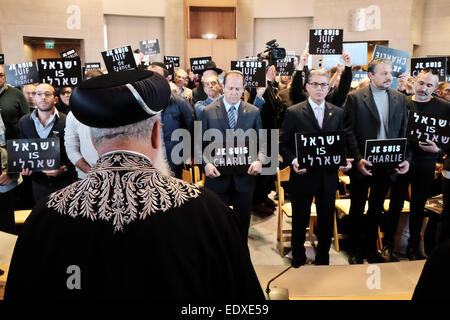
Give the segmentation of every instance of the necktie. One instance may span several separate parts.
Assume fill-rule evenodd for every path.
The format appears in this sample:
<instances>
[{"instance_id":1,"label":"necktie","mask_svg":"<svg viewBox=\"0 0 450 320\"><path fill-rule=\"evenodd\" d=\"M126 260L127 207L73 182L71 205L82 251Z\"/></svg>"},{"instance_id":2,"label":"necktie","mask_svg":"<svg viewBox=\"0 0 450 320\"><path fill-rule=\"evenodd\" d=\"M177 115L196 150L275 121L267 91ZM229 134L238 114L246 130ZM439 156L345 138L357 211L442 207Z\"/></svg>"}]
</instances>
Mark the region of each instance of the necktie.
<instances>
[{"instance_id":1,"label":"necktie","mask_svg":"<svg viewBox=\"0 0 450 320\"><path fill-rule=\"evenodd\" d=\"M323 121L322 109L319 107L317 107L316 110L316 117L320 128L322 129Z\"/></svg>"},{"instance_id":2,"label":"necktie","mask_svg":"<svg viewBox=\"0 0 450 320\"><path fill-rule=\"evenodd\" d=\"M235 115L235 108L233 105L228 111L228 116L229 124L231 129L234 129L236 116Z\"/></svg>"}]
</instances>

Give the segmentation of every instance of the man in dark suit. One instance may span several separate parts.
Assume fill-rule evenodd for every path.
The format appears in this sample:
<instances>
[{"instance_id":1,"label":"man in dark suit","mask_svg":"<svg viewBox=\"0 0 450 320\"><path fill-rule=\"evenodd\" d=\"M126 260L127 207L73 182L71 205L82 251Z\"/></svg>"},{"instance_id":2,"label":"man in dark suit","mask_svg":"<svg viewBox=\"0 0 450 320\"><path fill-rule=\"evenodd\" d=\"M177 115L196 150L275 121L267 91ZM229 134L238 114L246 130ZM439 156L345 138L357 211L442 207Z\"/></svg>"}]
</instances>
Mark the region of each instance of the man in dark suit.
<instances>
[{"instance_id":1,"label":"man in dark suit","mask_svg":"<svg viewBox=\"0 0 450 320\"><path fill-rule=\"evenodd\" d=\"M311 204L315 196L318 220L318 248L315 261L316 265L329 265L329 250L332 238L334 205L338 181L338 167L319 167L307 169L300 167L295 152L296 148L295 133L318 133L343 130L343 110L325 101L329 84L329 75L326 70L311 70L309 80L306 86L309 96L307 100L288 108L281 130L280 141L280 152L285 162L289 163L292 167L290 179L290 184L292 207L292 266L297 268L306 263L306 255L304 246L306 229L309 220ZM347 167L341 168L344 172L351 167L350 160Z\"/></svg>"},{"instance_id":2,"label":"man in dark suit","mask_svg":"<svg viewBox=\"0 0 450 320\"><path fill-rule=\"evenodd\" d=\"M368 76L370 80L370 86L356 91L348 95L344 113L344 125L346 133L347 150L349 157L354 158L354 169L350 172L351 190L351 200L350 215L352 223L350 235L352 248L349 260L350 264L362 263L365 257L369 263L379 263L385 261L377 251L376 242L380 216L385 198L392 180L399 174L404 174L409 170L410 154L406 154L406 159L394 170L383 169L371 170L372 164L364 158L365 142L369 139L391 139L404 137L407 123L407 113L405 96L395 90L389 88L392 81L392 61L381 58L370 61L368 68ZM365 225L363 214L370 187L370 195L368 200L367 223Z\"/></svg>"},{"instance_id":3,"label":"man in dark suit","mask_svg":"<svg viewBox=\"0 0 450 320\"><path fill-rule=\"evenodd\" d=\"M202 129L203 135L209 129L218 129L225 143L226 132L232 133L237 129L241 129L245 132L250 129L255 131L257 135L262 127L261 120L258 108L240 100L244 91L244 76L238 71L229 71L224 78L224 98L212 103L203 110L202 117ZM205 158L204 170L206 177L205 186L218 194L223 201L234 208L241 223L243 238L247 241L253 194L255 186L255 176L261 173L262 167L262 159L264 152L264 147L260 147L260 152L257 160L251 163L247 172L243 174L235 174L229 175L221 174L215 166ZM258 143L258 141L249 141L249 143Z\"/></svg>"},{"instance_id":4,"label":"man in dark suit","mask_svg":"<svg viewBox=\"0 0 450 320\"><path fill-rule=\"evenodd\" d=\"M60 142L61 164L59 169L36 172L33 173L32 170L26 169L22 171L22 175L31 175L34 201L37 201L55 191L70 184L74 181L74 169L67 156L64 146L64 134L66 115L57 111L55 105L59 98L55 96L55 89L49 84L44 83L37 86L35 91L36 109L30 114L23 116L19 121L20 138L25 139L59 137Z\"/></svg>"}]
</instances>

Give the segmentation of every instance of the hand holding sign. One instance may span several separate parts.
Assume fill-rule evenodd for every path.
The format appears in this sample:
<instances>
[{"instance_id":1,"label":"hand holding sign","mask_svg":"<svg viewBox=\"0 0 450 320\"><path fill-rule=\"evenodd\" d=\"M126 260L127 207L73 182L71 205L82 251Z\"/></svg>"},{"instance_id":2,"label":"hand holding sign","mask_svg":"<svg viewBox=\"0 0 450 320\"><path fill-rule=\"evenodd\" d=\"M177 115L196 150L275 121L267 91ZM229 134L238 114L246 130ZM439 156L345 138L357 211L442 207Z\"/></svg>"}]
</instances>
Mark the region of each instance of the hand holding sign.
<instances>
[{"instance_id":1,"label":"hand holding sign","mask_svg":"<svg viewBox=\"0 0 450 320\"><path fill-rule=\"evenodd\" d=\"M298 66L297 70L302 71L304 67L308 65L309 51L308 49L305 49L302 54L300 58L300 62Z\"/></svg>"},{"instance_id":2,"label":"hand holding sign","mask_svg":"<svg viewBox=\"0 0 450 320\"><path fill-rule=\"evenodd\" d=\"M299 166L297 159L298 158L294 159L292 167L293 167L294 171L298 174L305 174L307 171L307 169L303 168L305 169L300 169Z\"/></svg>"},{"instance_id":3,"label":"hand holding sign","mask_svg":"<svg viewBox=\"0 0 450 320\"><path fill-rule=\"evenodd\" d=\"M372 174L370 170L366 169L366 166L372 167L372 163L371 162L366 160L367 159L361 159L357 164L357 169L364 175L368 176L372 176Z\"/></svg>"},{"instance_id":4,"label":"hand holding sign","mask_svg":"<svg viewBox=\"0 0 450 320\"><path fill-rule=\"evenodd\" d=\"M209 163L205 165L205 175L210 178L215 178L220 176L221 175L220 173L214 165L210 163Z\"/></svg>"},{"instance_id":5,"label":"hand holding sign","mask_svg":"<svg viewBox=\"0 0 450 320\"><path fill-rule=\"evenodd\" d=\"M398 165L398 168L395 169L398 174L404 174L408 172L409 168L409 162L405 160Z\"/></svg>"},{"instance_id":6,"label":"hand holding sign","mask_svg":"<svg viewBox=\"0 0 450 320\"><path fill-rule=\"evenodd\" d=\"M353 159L346 159L347 164L345 165L347 166L340 166L339 169L341 172L345 172L351 169L352 167L352 162L355 160Z\"/></svg>"},{"instance_id":7,"label":"hand holding sign","mask_svg":"<svg viewBox=\"0 0 450 320\"><path fill-rule=\"evenodd\" d=\"M247 173L250 175L255 175L255 176L261 173L262 169L262 164L260 160L253 162L250 166Z\"/></svg>"},{"instance_id":8,"label":"hand holding sign","mask_svg":"<svg viewBox=\"0 0 450 320\"><path fill-rule=\"evenodd\" d=\"M426 143L419 142L419 146L423 151L433 153L438 153L439 151L439 147L432 141L428 139L426 139Z\"/></svg>"}]
</instances>

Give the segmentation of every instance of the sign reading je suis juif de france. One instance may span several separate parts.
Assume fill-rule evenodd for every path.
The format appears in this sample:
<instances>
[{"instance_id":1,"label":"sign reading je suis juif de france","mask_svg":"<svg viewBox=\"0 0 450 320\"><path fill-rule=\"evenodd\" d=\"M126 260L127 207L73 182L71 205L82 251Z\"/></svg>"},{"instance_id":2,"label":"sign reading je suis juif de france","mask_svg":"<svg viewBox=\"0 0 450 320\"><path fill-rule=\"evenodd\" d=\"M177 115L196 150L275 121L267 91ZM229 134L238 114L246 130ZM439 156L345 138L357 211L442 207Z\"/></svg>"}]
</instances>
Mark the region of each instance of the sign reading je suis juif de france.
<instances>
[{"instance_id":1,"label":"sign reading je suis juif de france","mask_svg":"<svg viewBox=\"0 0 450 320\"><path fill-rule=\"evenodd\" d=\"M220 173L225 175L240 174L246 174L252 162L257 161L257 153L256 148L251 148L248 141L244 142L236 142L230 141L222 142L216 142L212 141L205 150L205 154L209 156L209 160L217 169Z\"/></svg>"},{"instance_id":2,"label":"sign reading je suis juif de france","mask_svg":"<svg viewBox=\"0 0 450 320\"><path fill-rule=\"evenodd\" d=\"M399 75L403 73L407 73L409 69L409 64L410 52L391 48L383 46L377 45L376 44L373 55L373 59L382 58L386 58L392 61L392 67L393 73L392 73L394 77L399 77Z\"/></svg>"},{"instance_id":3,"label":"sign reading je suis juif de france","mask_svg":"<svg viewBox=\"0 0 450 320\"><path fill-rule=\"evenodd\" d=\"M64 58L74 58L79 57L78 53L77 53L76 49L72 48L68 50L60 53L61 57Z\"/></svg>"},{"instance_id":4,"label":"sign reading je suis juif de france","mask_svg":"<svg viewBox=\"0 0 450 320\"><path fill-rule=\"evenodd\" d=\"M343 48L343 29L311 29L309 39L309 53L315 55L331 55L342 54Z\"/></svg>"},{"instance_id":5,"label":"sign reading je suis juif de france","mask_svg":"<svg viewBox=\"0 0 450 320\"><path fill-rule=\"evenodd\" d=\"M101 70L101 63L99 62L89 62L85 63L85 72L89 71L90 70Z\"/></svg>"},{"instance_id":6,"label":"sign reading je suis juif de france","mask_svg":"<svg viewBox=\"0 0 450 320\"><path fill-rule=\"evenodd\" d=\"M406 138L416 141L423 142L428 139L435 143L439 146L447 146L449 142L450 138L450 119L441 118L428 114L421 113L416 111L410 111L409 113L406 134Z\"/></svg>"},{"instance_id":7,"label":"sign reading je suis juif de france","mask_svg":"<svg viewBox=\"0 0 450 320\"><path fill-rule=\"evenodd\" d=\"M337 167L346 165L346 151L344 133L343 131L334 131L336 132L314 133L295 133L297 160L300 168L320 167L327 166L333 166Z\"/></svg>"},{"instance_id":8,"label":"sign reading je suis juif de france","mask_svg":"<svg viewBox=\"0 0 450 320\"><path fill-rule=\"evenodd\" d=\"M426 68L430 68L438 70L439 75L439 81L446 81L447 63L447 57L442 56L440 57L427 57L411 58L411 75L414 77L418 75L422 69Z\"/></svg>"},{"instance_id":9,"label":"sign reading je suis juif de france","mask_svg":"<svg viewBox=\"0 0 450 320\"><path fill-rule=\"evenodd\" d=\"M151 56L155 56L159 54L160 52L159 40L157 39L154 39L150 40L140 41L140 48L141 52L145 55Z\"/></svg>"},{"instance_id":10,"label":"sign reading je suis juif de france","mask_svg":"<svg viewBox=\"0 0 450 320\"><path fill-rule=\"evenodd\" d=\"M24 62L24 63L9 65L5 66L5 70L6 76L8 83L15 87L20 87L25 85L39 82L39 75L37 66L36 62Z\"/></svg>"},{"instance_id":11,"label":"sign reading je suis juif de france","mask_svg":"<svg viewBox=\"0 0 450 320\"><path fill-rule=\"evenodd\" d=\"M287 56L283 59L279 60L276 61L276 67L277 73L281 76L288 76L292 75L295 69L294 62L294 56Z\"/></svg>"},{"instance_id":12,"label":"sign reading je suis juif de france","mask_svg":"<svg viewBox=\"0 0 450 320\"><path fill-rule=\"evenodd\" d=\"M365 149L365 154L364 158L368 161L372 163L373 168L388 167L386 168L398 167L396 166L405 160L406 143L408 139L404 138L400 138L398 139L392 139L366 140Z\"/></svg>"},{"instance_id":13,"label":"sign reading je suis juif de france","mask_svg":"<svg viewBox=\"0 0 450 320\"><path fill-rule=\"evenodd\" d=\"M7 155L8 153L7 169L8 173L20 172L24 169L29 169L34 172L46 170L54 170L60 168L60 138L47 138L45 139L11 139L7 141Z\"/></svg>"},{"instance_id":14,"label":"sign reading je suis juif de france","mask_svg":"<svg viewBox=\"0 0 450 320\"><path fill-rule=\"evenodd\" d=\"M206 68L206 63L209 61L211 61L211 56L206 56L208 57L200 57L190 58L190 63L191 69L194 74L198 74L203 72Z\"/></svg>"},{"instance_id":15,"label":"sign reading je suis juif de france","mask_svg":"<svg viewBox=\"0 0 450 320\"><path fill-rule=\"evenodd\" d=\"M180 65L180 57L178 56L164 56L164 63L166 64L170 62L173 62L174 66L175 67L179 67Z\"/></svg>"},{"instance_id":16,"label":"sign reading je suis juif de france","mask_svg":"<svg viewBox=\"0 0 450 320\"><path fill-rule=\"evenodd\" d=\"M124 70L132 69L136 68L136 62L132 51L131 46L123 46L125 47L116 48L108 50L101 52L103 60L106 66L108 73L117 72Z\"/></svg>"},{"instance_id":17,"label":"sign reading je suis juif de france","mask_svg":"<svg viewBox=\"0 0 450 320\"><path fill-rule=\"evenodd\" d=\"M257 61L231 61L231 70L237 70L241 72L244 76L245 83L247 87L266 87L266 62L259 60Z\"/></svg>"},{"instance_id":18,"label":"sign reading je suis juif de france","mask_svg":"<svg viewBox=\"0 0 450 320\"><path fill-rule=\"evenodd\" d=\"M82 70L81 61L79 57L75 58L47 59L38 59L37 62L39 72L39 76L40 82L44 83L48 83L55 87L76 86L82 81Z\"/></svg>"}]
</instances>

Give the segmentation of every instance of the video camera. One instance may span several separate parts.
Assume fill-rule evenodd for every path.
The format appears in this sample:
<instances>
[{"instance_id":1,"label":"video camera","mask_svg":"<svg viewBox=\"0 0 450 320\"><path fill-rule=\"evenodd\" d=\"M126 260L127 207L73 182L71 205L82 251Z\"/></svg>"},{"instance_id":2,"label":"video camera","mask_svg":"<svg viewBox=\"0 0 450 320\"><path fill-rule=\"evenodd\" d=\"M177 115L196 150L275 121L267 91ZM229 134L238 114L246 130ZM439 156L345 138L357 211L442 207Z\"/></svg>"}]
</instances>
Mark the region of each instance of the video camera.
<instances>
[{"instance_id":1,"label":"video camera","mask_svg":"<svg viewBox=\"0 0 450 320\"><path fill-rule=\"evenodd\" d=\"M262 52L257 55L259 60L260 59L266 59L269 61L269 65L273 64L278 60L284 59L286 56L286 52L285 48L278 48L279 44L277 42L276 44L276 39L274 39L266 43L266 49Z\"/></svg>"}]
</instances>

